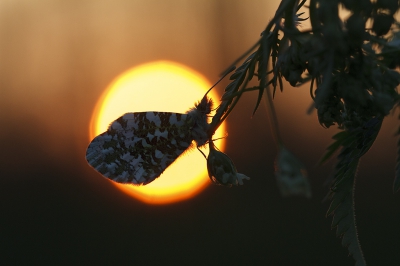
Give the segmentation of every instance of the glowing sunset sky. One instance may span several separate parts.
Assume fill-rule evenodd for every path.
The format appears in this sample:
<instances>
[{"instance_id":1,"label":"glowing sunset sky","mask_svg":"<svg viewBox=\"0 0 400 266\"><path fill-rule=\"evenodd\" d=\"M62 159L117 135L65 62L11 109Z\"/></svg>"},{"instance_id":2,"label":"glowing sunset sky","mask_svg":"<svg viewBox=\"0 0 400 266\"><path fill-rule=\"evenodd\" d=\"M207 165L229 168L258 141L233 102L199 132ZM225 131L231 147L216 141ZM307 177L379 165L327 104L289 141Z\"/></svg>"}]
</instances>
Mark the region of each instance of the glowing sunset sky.
<instances>
[{"instance_id":1,"label":"glowing sunset sky","mask_svg":"<svg viewBox=\"0 0 400 266\"><path fill-rule=\"evenodd\" d=\"M283 93L276 92L275 103L285 144L307 165L314 196L311 200L299 198L281 199L273 174L274 160L276 153L265 111L262 106L255 116L251 117L257 94L245 94L228 119L226 150L238 169L251 178L244 186L232 188L210 185L196 197L179 203L159 206L145 204L123 193L91 168L85 160L85 151L88 144L88 128L97 101L109 84L124 71L147 62L166 60L180 63L200 73L213 84L225 68L259 39L260 34L276 10L277 1L201 0L188 1L136 0L69 1L61 0L1 0L0 5L0 140L2 146L0 150L0 264L9 265L101 265L298 265L299 261L305 265L352 265L352 260L330 229L331 218L324 218L328 203L321 203L328 189L324 184L333 166L333 161L321 167L314 167L329 143L335 129L324 130L318 123L315 113L307 117L305 113L310 103L308 87L296 88L285 86ZM361 162L356 197L361 241L370 265L378 265L382 258L387 258L388 264L397 265L400 245L399 211L400 197L391 193L395 165L397 116L385 121L380 135L369 153ZM221 95L228 81L224 80L215 90Z\"/></svg>"}]
</instances>

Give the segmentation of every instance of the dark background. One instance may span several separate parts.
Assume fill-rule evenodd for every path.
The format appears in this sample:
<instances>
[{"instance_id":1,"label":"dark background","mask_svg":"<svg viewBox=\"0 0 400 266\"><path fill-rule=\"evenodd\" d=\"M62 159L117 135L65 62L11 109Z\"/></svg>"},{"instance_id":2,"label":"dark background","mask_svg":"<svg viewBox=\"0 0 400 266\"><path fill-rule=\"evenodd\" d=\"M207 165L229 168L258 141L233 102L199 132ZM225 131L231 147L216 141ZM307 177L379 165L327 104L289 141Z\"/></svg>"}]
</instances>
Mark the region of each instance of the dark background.
<instances>
[{"instance_id":1,"label":"dark background","mask_svg":"<svg viewBox=\"0 0 400 266\"><path fill-rule=\"evenodd\" d=\"M315 166L336 131L324 129L318 124L315 113L309 116L305 114L310 102L307 88L293 88L286 86L283 93L277 93L275 101L285 145L307 165L313 190L313 199L281 198L273 177L273 162L276 154L265 112L262 108L251 118L256 95L245 95L228 120L227 151L239 170L252 178L244 186L231 188L210 185L196 197L180 203L157 206L144 204L123 193L87 165L84 156L88 141L88 127L93 108L100 94L117 75L134 66L154 60L172 60L186 65L202 73L211 81L217 80L219 73L257 40L260 33L276 10L277 3L259 0L245 1L203 1L119 0L113 1L1 0L0 8L0 265L30 265L34 263L45 265L261 265L351 265L355 264L330 229L331 218L324 218L329 202L322 202L328 188L324 184L334 165L333 160L321 167ZM400 196L392 193L397 140L394 136L398 123L393 115L385 121L376 143L361 162L356 191L356 211L360 239L368 265L399 265L400 235ZM226 82L217 88L221 93Z\"/></svg>"}]
</instances>

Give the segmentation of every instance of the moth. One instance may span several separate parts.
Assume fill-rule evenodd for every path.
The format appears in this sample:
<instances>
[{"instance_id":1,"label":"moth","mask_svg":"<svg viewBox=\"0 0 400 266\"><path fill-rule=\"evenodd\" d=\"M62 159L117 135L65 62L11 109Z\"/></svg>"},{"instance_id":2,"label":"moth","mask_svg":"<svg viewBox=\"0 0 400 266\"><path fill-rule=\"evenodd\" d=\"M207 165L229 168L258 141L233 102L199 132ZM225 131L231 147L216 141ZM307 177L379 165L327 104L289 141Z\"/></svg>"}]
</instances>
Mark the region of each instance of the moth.
<instances>
[{"instance_id":1,"label":"moth","mask_svg":"<svg viewBox=\"0 0 400 266\"><path fill-rule=\"evenodd\" d=\"M172 163L186 150L193 146L193 140L198 148L206 144L210 138L207 132L209 126L208 121L208 117L212 109L212 100L206 95L198 103L184 114L168 112L146 112L126 113L111 123L106 132L103 133L94 138L89 145L86 152L86 158L89 164L96 170L104 176L119 183L128 183L138 185L145 185L151 182L161 175L168 166Z\"/></svg>"}]
</instances>

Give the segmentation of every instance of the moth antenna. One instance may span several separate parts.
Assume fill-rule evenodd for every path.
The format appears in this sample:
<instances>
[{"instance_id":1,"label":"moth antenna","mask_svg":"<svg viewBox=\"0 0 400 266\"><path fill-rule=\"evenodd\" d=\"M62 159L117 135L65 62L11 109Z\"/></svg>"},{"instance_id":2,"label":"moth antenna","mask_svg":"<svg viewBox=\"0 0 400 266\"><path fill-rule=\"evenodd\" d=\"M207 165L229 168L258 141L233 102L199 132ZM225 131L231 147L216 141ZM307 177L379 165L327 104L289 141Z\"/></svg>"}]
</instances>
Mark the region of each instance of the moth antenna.
<instances>
[{"instance_id":1,"label":"moth antenna","mask_svg":"<svg viewBox=\"0 0 400 266\"><path fill-rule=\"evenodd\" d=\"M207 95L211 90L212 89L220 82L230 73L237 68L235 66L231 66L227 71L225 71L221 78L208 90L204 96L205 98Z\"/></svg>"},{"instance_id":2,"label":"moth antenna","mask_svg":"<svg viewBox=\"0 0 400 266\"><path fill-rule=\"evenodd\" d=\"M197 147L198 151L202 153L201 154L205 157L203 158L207 159L206 154L205 156L204 152L201 151L199 147Z\"/></svg>"},{"instance_id":3,"label":"moth antenna","mask_svg":"<svg viewBox=\"0 0 400 266\"><path fill-rule=\"evenodd\" d=\"M227 133L224 137L222 137L210 140L213 142L219 140L221 140L227 137ZM214 145L217 150L219 150L217 146Z\"/></svg>"}]
</instances>

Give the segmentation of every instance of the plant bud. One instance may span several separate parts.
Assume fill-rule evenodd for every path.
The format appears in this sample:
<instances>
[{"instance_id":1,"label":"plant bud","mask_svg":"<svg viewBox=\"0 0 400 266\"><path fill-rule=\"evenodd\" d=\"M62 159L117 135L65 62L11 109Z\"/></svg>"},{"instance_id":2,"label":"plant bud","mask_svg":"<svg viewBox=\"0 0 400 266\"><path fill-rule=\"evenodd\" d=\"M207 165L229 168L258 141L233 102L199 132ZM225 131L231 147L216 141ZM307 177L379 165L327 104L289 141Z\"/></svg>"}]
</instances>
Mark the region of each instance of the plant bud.
<instances>
[{"instance_id":1,"label":"plant bud","mask_svg":"<svg viewBox=\"0 0 400 266\"><path fill-rule=\"evenodd\" d=\"M213 182L217 184L229 186L234 185L243 185L243 179L249 180L250 178L242 174L238 173L231 159L224 153L217 150L211 140L210 145L210 151L209 155L207 159L207 166L208 174L210 178Z\"/></svg>"}]
</instances>

